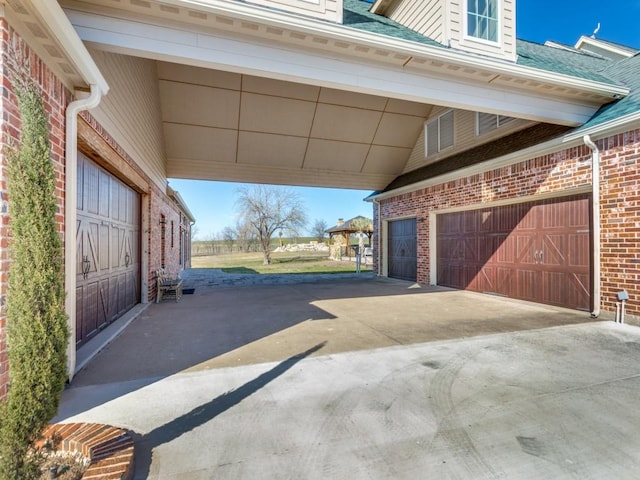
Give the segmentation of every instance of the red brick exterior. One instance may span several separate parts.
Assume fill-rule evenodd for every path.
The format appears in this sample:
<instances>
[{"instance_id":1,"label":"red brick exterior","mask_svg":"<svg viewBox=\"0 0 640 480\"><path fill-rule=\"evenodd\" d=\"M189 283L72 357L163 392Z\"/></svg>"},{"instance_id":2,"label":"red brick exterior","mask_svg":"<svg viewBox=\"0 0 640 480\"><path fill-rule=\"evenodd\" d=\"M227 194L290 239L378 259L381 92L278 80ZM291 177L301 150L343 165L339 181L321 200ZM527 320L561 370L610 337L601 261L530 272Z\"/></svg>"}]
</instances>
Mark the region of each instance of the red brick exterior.
<instances>
[{"instance_id":1,"label":"red brick exterior","mask_svg":"<svg viewBox=\"0 0 640 480\"><path fill-rule=\"evenodd\" d=\"M7 290L7 278L9 267L9 240L10 200L7 195L6 166L6 158L7 148L17 144L20 138L21 122L17 100L9 67L10 59L15 58L16 63L28 69L31 78L41 89L45 107L49 117L52 158L56 174L56 193L58 200L57 217L61 238L64 234L64 195L65 175L64 162L65 140L65 112L67 104L71 101L70 93L48 68L15 32L8 24L4 18L0 18L2 65L1 78L3 90L1 99L2 121L1 127L3 147L0 151L0 195L1 199L0 222L0 399L4 398L8 390L8 365L6 339L6 319L4 309Z\"/></svg>"},{"instance_id":2,"label":"red brick exterior","mask_svg":"<svg viewBox=\"0 0 640 480\"><path fill-rule=\"evenodd\" d=\"M65 114L67 105L72 101L71 93L54 74L12 29L4 18L0 18L2 63L0 74L3 88L1 103L2 119L3 148L0 152L0 401L8 392L9 370L6 340L6 318L4 312L9 266L9 241L10 201L6 192L6 148L19 142L21 123L17 101L10 78L7 60L11 52L19 52L19 64L28 66L31 77L41 87L50 124L52 156L57 178L56 192L58 199L57 217L61 238L64 239L65 153ZM168 221L166 244L166 268L173 273L181 270L179 233L181 226L186 232L185 237L190 239L190 223L173 200L152 183L150 179L131 158L91 116L87 111L81 115L100 137L107 141L114 151L148 182L150 188L142 196L142 213L148 213L149 233L141 227L143 247L148 247L148 274L149 288L143 301L153 299L155 292L155 271L160 267L159 246L161 242L158 220L163 213ZM170 222L174 222L174 233L173 248L170 236ZM187 256L184 268L190 267L190 260ZM126 183L127 178L120 178Z\"/></svg>"},{"instance_id":3,"label":"red brick exterior","mask_svg":"<svg viewBox=\"0 0 640 480\"><path fill-rule=\"evenodd\" d=\"M429 213L456 207L474 207L496 201L515 200L519 198L556 192L560 195L566 190L591 186L591 151L584 145L528 160L523 162L421 189L380 201L380 211L374 203L374 225L378 225L378 214L384 220L413 216L426 219L417 223L417 281L428 285L430 277L429 238L430 232ZM602 309L610 313L615 311L616 293L624 288L629 292L630 300L627 305L627 313L640 316L640 172L640 129L595 142L601 151L601 231ZM373 244L378 245L377 232ZM384 242L380 248L385 249ZM377 258L375 264L378 271Z\"/></svg>"}]
</instances>

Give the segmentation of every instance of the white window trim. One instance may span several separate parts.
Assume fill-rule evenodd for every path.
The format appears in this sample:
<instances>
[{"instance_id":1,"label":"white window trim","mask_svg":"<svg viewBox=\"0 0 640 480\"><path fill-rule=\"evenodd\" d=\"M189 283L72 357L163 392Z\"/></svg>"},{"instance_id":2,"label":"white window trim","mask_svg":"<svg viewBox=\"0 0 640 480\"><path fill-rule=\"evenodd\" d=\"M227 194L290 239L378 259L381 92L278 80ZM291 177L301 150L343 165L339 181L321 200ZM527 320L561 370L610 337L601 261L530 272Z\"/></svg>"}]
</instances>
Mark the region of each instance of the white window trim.
<instances>
[{"instance_id":1,"label":"white window trim","mask_svg":"<svg viewBox=\"0 0 640 480\"><path fill-rule=\"evenodd\" d=\"M468 20L469 16L468 7L468 0L462 0L462 27L463 25L462 35L463 41L475 42L493 47L497 46L502 47L503 45L502 37L503 23L504 23L502 6L502 0L496 0L497 20L497 40L495 41L485 39L478 37L472 36L468 34L468 28L469 24Z\"/></svg>"},{"instance_id":2,"label":"white window trim","mask_svg":"<svg viewBox=\"0 0 640 480\"><path fill-rule=\"evenodd\" d=\"M453 109L449 109L436 117L424 123L425 147L425 158L431 156L436 155L442 152L455 146L455 114ZM441 146L441 135L440 124L441 118L450 113L451 113L453 117L452 122L452 144L443 148ZM429 125L433 124L438 124L438 143L437 150L433 153L429 154L428 129Z\"/></svg>"}]
</instances>

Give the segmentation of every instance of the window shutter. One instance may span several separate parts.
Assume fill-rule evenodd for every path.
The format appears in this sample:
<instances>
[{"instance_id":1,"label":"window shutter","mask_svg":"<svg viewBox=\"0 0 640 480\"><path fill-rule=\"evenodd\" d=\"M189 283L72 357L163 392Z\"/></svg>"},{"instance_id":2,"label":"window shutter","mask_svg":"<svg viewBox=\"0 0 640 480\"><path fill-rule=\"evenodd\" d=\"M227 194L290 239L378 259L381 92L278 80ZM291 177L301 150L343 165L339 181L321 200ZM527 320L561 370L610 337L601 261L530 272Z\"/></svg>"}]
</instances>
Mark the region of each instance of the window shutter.
<instances>
[{"instance_id":1,"label":"window shutter","mask_svg":"<svg viewBox=\"0 0 640 480\"><path fill-rule=\"evenodd\" d=\"M497 128L497 115L479 112L477 114L477 134L481 135L486 133Z\"/></svg>"},{"instance_id":2,"label":"window shutter","mask_svg":"<svg viewBox=\"0 0 640 480\"><path fill-rule=\"evenodd\" d=\"M454 122L453 109L443 115L439 118L440 124L440 138L439 151L454 145Z\"/></svg>"},{"instance_id":3,"label":"window shutter","mask_svg":"<svg viewBox=\"0 0 640 480\"><path fill-rule=\"evenodd\" d=\"M438 118L437 120L432 121L426 125L427 156L433 155L438 152Z\"/></svg>"}]
</instances>

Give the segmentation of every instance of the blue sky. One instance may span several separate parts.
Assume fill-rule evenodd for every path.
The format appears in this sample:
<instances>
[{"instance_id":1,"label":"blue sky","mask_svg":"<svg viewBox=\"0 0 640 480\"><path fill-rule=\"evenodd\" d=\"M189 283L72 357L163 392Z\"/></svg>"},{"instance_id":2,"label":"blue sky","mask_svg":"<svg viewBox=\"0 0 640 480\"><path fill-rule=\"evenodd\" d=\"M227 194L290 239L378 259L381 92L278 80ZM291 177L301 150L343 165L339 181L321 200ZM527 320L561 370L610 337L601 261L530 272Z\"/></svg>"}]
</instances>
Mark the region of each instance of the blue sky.
<instances>
[{"instance_id":1,"label":"blue sky","mask_svg":"<svg viewBox=\"0 0 640 480\"><path fill-rule=\"evenodd\" d=\"M600 22L598 38L640 48L640 0L517 0L517 37L541 43L547 40L573 45L581 35L590 35ZM198 238L207 238L213 233L219 233L227 226L236 225L235 193L240 184L219 182L172 180L170 186L179 191L197 220ZM322 219L330 226L334 225L339 217L347 219L360 215L372 217L372 206L362 201L371 191L292 187L303 199L311 228L316 219Z\"/></svg>"}]
</instances>

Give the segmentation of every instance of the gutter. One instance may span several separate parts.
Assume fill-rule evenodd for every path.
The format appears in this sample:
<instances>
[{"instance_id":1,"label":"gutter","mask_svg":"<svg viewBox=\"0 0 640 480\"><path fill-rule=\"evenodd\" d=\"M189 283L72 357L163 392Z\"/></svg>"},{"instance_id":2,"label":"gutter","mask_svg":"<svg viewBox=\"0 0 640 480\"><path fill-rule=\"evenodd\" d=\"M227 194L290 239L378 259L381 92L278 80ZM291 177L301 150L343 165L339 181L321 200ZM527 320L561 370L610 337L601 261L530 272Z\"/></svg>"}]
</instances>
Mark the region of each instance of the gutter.
<instances>
[{"instance_id":1,"label":"gutter","mask_svg":"<svg viewBox=\"0 0 640 480\"><path fill-rule=\"evenodd\" d=\"M82 111L96 107L110 88L87 49L57 1L33 0L31 7L50 34L60 45L64 53L85 82L90 86L90 93L88 97L72 101L66 108L65 143L65 229L64 239L65 275L65 310L68 316L69 338L67 349L67 365L69 381L74 377L76 365L76 271L77 241L76 237L77 209L77 115Z\"/></svg>"},{"instance_id":2,"label":"gutter","mask_svg":"<svg viewBox=\"0 0 640 480\"><path fill-rule=\"evenodd\" d=\"M569 88L616 98L627 96L631 90L621 86L522 66L505 61L495 60L482 56L461 52L442 46L427 45L407 40L401 40L384 35L366 32L352 27L315 20L275 11L258 5L222 0L165 0L165 2L180 7L188 6L219 14L234 16L247 21L282 28L294 29L316 36L324 35L350 43L358 43L375 49L388 48L403 53L408 57L420 55L431 60L446 62L475 69L488 69L494 73L508 75L538 82L546 82Z\"/></svg>"},{"instance_id":3,"label":"gutter","mask_svg":"<svg viewBox=\"0 0 640 480\"><path fill-rule=\"evenodd\" d=\"M600 315L601 307L601 268L600 263L601 247L600 234L601 230L600 219L600 151L588 134L583 136L584 143L592 152L592 219L593 257L593 301L594 307L590 317L596 318Z\"/></svg>"}]
</instances>

